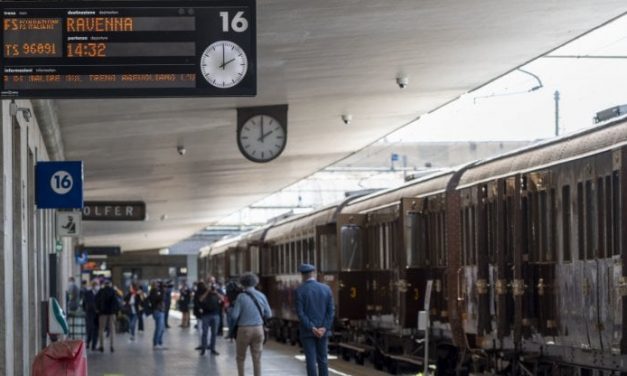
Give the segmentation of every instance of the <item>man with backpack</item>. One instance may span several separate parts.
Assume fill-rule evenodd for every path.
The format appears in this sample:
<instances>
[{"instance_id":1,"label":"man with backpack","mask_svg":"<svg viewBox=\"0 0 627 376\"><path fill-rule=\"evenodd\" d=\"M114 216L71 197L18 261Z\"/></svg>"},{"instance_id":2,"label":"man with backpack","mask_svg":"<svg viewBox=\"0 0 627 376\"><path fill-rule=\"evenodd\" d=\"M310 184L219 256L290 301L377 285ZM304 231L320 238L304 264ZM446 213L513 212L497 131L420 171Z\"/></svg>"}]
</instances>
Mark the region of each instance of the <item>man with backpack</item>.
<instances>
[{"instance_id":1,"label":"man with backpack","mask_svg":"<svg viewBox=\"0 0 627 376\"><path fill-rule=\"evenodd\" d=\"M110 351L114 352L115 319L115 318L120 306L116 293L112 286L111 281L107 280L104 287L99 290L95 297L97 313L99 317L99 351L104 352L104 331L107 325L109 329L110 347Z\"/></svg>"}]
</instances>

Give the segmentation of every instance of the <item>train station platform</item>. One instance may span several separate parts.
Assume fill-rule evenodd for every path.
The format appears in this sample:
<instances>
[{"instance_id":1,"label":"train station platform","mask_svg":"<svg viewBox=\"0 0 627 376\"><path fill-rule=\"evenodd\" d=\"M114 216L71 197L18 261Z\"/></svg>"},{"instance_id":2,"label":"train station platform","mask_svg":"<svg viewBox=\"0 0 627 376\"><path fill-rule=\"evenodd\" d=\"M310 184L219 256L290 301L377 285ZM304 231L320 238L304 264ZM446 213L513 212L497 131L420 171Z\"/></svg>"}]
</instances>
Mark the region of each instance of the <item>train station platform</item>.
<instances>
[{"instance_id":1,"label":"train station platform","mask_svg":"<svg viewBox=\"0 0 627 376\"><path fill-rule=\"evenodd\" d=\"M237 375L236 364L235 343L221 337L217 338L216 347L220 355L214 356L207 352L203 357L194 349L199 343L199 331L192 327L185 329L178 327L180 320L170 317L170 328L165 331L163 350L152 350L152 336L155 322L149 317L145 322L145 331L138 333L134 342L129 341L129 333L115 334L115 353L108 352L108 338L105 342L105 352L88 351L89 376L198 376L202 375L223 376ZM306 375L304 357L297 346L284 345L271 340L264 347L262 358L262 375L291 376ZM370 368L334 358L330 360L330 375L348 376L353 375L375 376L386 374ZM248 352L246 368L246 375L252 375L252 361Z\"/></svg>"}]
</instances>

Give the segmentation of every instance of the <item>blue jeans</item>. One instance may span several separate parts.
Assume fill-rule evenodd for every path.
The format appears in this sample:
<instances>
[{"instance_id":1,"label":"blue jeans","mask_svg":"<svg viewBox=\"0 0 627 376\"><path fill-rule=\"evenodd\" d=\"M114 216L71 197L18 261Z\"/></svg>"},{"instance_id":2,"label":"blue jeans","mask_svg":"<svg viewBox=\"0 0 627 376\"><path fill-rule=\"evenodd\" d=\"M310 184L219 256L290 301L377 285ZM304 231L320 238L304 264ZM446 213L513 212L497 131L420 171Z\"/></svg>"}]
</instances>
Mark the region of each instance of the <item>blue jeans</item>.
<instances>
[{"instance_id":1,"label":"blue jeans","mask_svg":"<svg viewBox=\"0 0 627 376\"><path fill-rule=\"evenodd\" d=\"M201 344L203 352L207 347L207 341L208 329L211 328L211 334L209 350L215 351L216 336L218 328L219 320L219 316L216 314L210 314L208 315L202 315L202 337Z\"/></svg>"},{"instance_id":2,"label":"blue jeans","mask_svg":"<svg viewBox=\"0 0 627 376\"><path fill-rule=\"evenodd\" d=\"M155 323L155 330L153 338L153 346L162 345L162 340L165 329L164 312L160 311L154 311L153 316Z\"/></svg>"},{"instance_id":3,"label":"blue jeans","mask_svg":"<svg viewBox=\"0 0 627 376\"><path fill-rule=\"evenodd\" d=\"M138 314L131 313L129 316L129 331L132 337L136 336L135 335L135 330L138 318Z\"/></svg>"},{"instance_id":4,"label":"blue jeans","mask_svg":"<svg viewBox=\"0 0 627 376\"><path fill-rule=\"evenodd\" d=\"M301 341L306 358L307 370L307 376L328 376L328 361L327 357L328 337L326 336L319 339L312 336L305 337L301 337ZM317 364L317 370L315 369Z\"/></svg>"}]
</instances>

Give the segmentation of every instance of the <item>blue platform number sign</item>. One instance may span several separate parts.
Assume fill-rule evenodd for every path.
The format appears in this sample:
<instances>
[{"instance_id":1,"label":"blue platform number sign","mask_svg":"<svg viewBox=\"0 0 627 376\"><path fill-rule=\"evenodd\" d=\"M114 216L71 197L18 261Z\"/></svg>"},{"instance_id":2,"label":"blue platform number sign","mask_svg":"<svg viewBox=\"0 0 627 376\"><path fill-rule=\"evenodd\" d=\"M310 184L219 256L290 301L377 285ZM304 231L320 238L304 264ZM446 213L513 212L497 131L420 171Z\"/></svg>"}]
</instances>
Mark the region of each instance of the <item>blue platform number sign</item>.
<instances>
[{"instance_id":1,"label":"blue platform number sign","mask_svg":"<svg viewBox=\"0 0 627 376\"><path fill-rule=\"evenodd\" d=\"M36 203L38 208L43 209L74 209L83 207L83 165L82 161L66 161L62 162L38 162L36 166Z\"/></svg>"}]
</instances>

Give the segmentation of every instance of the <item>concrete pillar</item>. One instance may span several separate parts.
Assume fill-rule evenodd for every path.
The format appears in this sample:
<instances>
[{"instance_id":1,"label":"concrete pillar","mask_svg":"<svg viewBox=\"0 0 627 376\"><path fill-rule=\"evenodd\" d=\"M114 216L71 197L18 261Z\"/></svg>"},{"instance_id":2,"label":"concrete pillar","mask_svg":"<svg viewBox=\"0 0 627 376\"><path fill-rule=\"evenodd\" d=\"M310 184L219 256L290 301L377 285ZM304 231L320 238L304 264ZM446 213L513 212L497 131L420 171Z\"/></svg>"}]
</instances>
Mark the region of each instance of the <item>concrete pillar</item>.
<instances>
[{"instance_id":1,"label":"concrete pillar","mask_svg":"<svg viewBox=\"0 0 627 376\"><path fill-rule=\"evenodd\" d=\"M13 355L14 351L13 342L14 335L13 304L13 229L12 170L12 138L13 126L11 117L9 113L9 101L2 101L2 127L0 143L2 147L2 187L0 187L2 203L1 207L3 223L0 229L2 233L2 251L0 259L2 263L2 273L0 280L0 375L14 375L14 368Z\"/></svg>"}]
</instances>

